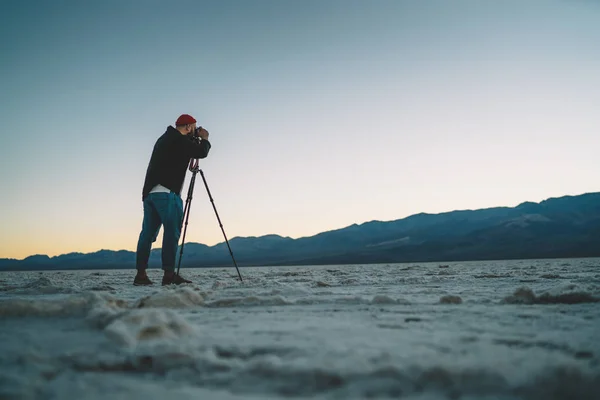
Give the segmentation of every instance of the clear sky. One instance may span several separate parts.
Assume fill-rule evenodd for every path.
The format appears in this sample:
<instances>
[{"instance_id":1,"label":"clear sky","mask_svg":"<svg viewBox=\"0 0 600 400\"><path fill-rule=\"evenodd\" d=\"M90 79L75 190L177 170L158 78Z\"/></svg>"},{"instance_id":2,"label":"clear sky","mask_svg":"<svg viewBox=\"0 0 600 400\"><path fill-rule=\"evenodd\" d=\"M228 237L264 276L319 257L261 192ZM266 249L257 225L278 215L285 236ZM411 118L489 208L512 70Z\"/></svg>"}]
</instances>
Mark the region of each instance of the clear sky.
<instances>
[{"instance_id":1,"label":"clear sky","mask_svg":"<svg viewBox=\"0 0 600 400\"><path fill-rule=\"evenodd\" d=\"M135 250L142 220L141 188L154 142L181 113L191 113L211 134L212 151L201 164L228 237L276 234L297 238L372 220L394 220L418 213L517 205L522 202L598 191L600 178L600 1L584 0L429 1L375 0L250 0L180 1L174 0L36 1L0 1L1 62L0 211L0 258L22 258L34 254L53 255L109 249ZM213 245L224 239L199 175L186 240ZM189 171L182 193L185 202L190 175Z\"/></svg>"}]
</instances>

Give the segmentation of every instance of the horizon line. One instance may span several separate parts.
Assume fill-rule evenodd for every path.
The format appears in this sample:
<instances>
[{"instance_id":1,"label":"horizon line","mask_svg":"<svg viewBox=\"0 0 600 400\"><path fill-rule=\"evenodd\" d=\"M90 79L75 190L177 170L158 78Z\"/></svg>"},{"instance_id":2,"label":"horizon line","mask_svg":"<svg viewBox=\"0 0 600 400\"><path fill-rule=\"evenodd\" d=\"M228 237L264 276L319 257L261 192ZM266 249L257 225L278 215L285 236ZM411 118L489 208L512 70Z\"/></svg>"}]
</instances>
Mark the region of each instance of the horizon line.
<instances>
[{"instance_id":1,"label":"horizon line","mask_svg":"<svg viewBox=\"0 0 600 400\"><path fill-rule=\"evenodd\" d=\"M360 226L368 223L377 222L393 222L402 220L419 215L440 215L457 212L487 210L499 208L516 208L523 204L527 203L540 204L549 200L597 194L600 194L600 192L585 192L583 193L549 197L538 202L528 201L522 201L514 206L492 206L483 208L471 209L457 209L435 213L420 212L396 219L390 220L371 220L358 223L355 222L342 227L316 233L312 235L294 238L290 236L285 236L275 233L271 233L258 236L236 236L228 240L241 239L260 238L270 236L277 236L286 239L296 240L313 237L325 233L338 231L355 225ZM119 252L135 252L135 250L121 249L116 250L106 248L102 248L95 251L85 253L76 251L50 256L46 254L35 253L20 259L16 258L4 258L0 257L0 260L9 261L23 261L32 257L46 257L50 259L73 254L92 254L104 251ZM189 242L186 244L198 244L206 246L210 248L225 244L225 240L212 245L208 245L198 242ZM161 246L151 250L153 251L162 250ZM178 248L182 245L178 244Z\"/></svg>"}]
</instances>

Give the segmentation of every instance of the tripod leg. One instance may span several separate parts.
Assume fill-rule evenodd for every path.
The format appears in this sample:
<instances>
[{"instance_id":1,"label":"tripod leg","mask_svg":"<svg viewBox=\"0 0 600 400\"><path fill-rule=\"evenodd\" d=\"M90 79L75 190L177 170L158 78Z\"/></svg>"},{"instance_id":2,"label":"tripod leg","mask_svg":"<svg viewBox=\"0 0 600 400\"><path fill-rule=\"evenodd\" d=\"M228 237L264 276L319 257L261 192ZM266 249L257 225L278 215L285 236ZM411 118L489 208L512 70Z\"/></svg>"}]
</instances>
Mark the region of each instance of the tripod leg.
<instances>
[{"instance_id":1,"label":"tripod leg","mask_svg":"<svg viewBox=\"0 0 600 400\"><path fill-rule=\"evenodd\" d=\"M222 224L219 216L213 199L205 178L202 170L199 170L200 173L207 191L209 198L211 202L221 229L223 234L231 256L239 277L240 281L243 281L242 277L230 246Z\"/></svg>"},{"instance_id":2,"label":"tripod leg","mask_svg":"<svg viewBox=\"0 0 600 400\"><path fill-rule=\"evenodd\" d=\"M180 249L180 255L178 263L176 275L179 275L180 268L183 255L185 240L186 233L189 219L189 216L193 194L193 191L195 183L196 171L194 171L190 183L183 216L182 225L185 221L185 224L182 237L182 241Z\"/></svg>"}]
</instances>

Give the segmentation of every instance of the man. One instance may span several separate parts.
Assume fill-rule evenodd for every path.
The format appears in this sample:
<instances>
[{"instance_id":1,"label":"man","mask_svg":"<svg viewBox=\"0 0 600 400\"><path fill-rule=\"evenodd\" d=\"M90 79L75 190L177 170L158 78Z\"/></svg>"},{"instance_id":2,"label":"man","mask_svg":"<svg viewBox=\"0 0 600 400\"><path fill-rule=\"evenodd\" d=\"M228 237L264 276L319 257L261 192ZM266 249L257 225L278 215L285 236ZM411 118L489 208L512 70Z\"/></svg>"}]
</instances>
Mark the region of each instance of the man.
<instances>
[{"instance_id":1,"label":"man","mask_svg":"<svg viewBox=\"0 0 600 400\"><path fill-rule=\"evenodd\" d=\"M203 128L196 129L196 120L188 114L183 114L176 120L175 127L169 126L164 134L157 140L152 153L146 173L142 194L143 206L143 222L137 245L136 260L137 273L134 279L134 285L153 285L146 273L152 244L156 240L161 224L163 227L162 260L163 277L161 285L192 283L175 273L175 266L176 254L183 221L183 203L181 197L181 192L186 173L191 159L206 158L211 147L208 139L209 133Z\"/></svg>"}]
</instances>

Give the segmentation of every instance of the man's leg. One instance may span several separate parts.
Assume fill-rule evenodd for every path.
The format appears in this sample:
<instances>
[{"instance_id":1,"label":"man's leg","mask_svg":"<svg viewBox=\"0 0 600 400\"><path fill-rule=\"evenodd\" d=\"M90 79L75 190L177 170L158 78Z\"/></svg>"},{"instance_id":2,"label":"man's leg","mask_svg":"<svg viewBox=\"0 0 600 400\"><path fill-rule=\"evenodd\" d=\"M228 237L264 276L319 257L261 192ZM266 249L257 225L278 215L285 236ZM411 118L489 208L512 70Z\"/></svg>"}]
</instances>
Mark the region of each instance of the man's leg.
<instances>
[{"instance_id":1,"label":"man's leg","mask_svg":"<svg viewBox=\"0 0 600 400\"><path fill-rule=\"evenodd\" d=\"M183 215L183 209L181 197L173 193L169 193L169 197L167 206L165 210L164 219L163 244L162 251L162 266L164 271L174 271L175 267L176 256L181 230Z\"/></svg>"},{"instance_id":2,"label":"man's leg","mask_svg":"<svg viewBox=\"0 0 600 400\"><path fill-rule=\"evenodd\" d=\"M161 219L159 214L156 209L153 199L154 195L150 194L143 202L143 218L142 229L139 236L136 253L136 263L137 277L141 278L134 280L134 284L151 284L146 274L152 243L156 241L161 224Z\"/></svg>"},{"instance_id":3,"label":"man's leg","mask_svg":"<svg viewBox=\"0 0 600 400\"><path fill-rule=\"evenodd\" d=\"M178 284L191 282L180 277L175 276L175 266L179 239L180 237L183 219L183 203L181 198L175 193L169 193L167 202L159 210L163 224L164 229L163 234L162 257L162 267L164 271L163 284L168 284L173 283Z\"/></svg>"}]
</instances>

